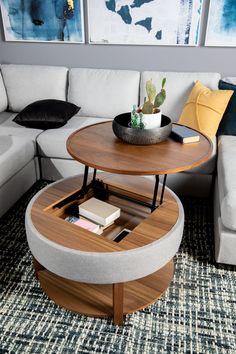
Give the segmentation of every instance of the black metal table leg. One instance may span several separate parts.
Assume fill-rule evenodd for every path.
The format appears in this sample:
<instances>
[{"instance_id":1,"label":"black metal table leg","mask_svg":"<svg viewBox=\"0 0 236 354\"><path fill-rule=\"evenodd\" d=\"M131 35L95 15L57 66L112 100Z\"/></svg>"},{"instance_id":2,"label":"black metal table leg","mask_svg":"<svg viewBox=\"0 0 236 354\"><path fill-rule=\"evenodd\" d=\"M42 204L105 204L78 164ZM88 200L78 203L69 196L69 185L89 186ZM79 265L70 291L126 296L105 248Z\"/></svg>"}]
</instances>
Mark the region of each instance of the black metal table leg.
<instances>
[{"instance_id":1,"label":"black metal table leg","mask_svg":"<svg viewBox=\"0 0 236 354\"><path fill-rule=\"evenodd\" d=\"M164 177L162 188L161 196L160 201L160 206L163 202L163 200L165 188L166 184L167 174L165 174Z\"/></svg>"},{"instance_id":2,"label":"black metal table leg","mask_svg":"<svg viewBox=\"0 0 236 354\"><path fill-rule=\"evenodd\" d=\"M151 211L154 211L155 210L157 206L156 205L157 196L159 184L159 175L156 175L155 178L156 182L155 180L155 185L154 189L153 198L152 202Z\"/></svg>"},{"instance_id":3,"label":"black metal table leg","mask_svg":"<svg viewBox=\"0 0 236 354\"><path fill-rule=\"evenodd\" d=\"M83 181L82 190L85 190L87 185L88 174L89 168L86 164L85 166L84 173Z\"/></svg>"},{"instance_id":4,"label":"black metal table leg","mask_svg":"<svg viewBox=\"0 0 236 354\"><path fill-rule=\"evenodd\" d=\"M164 194L167 176L168 175L164 175L164 177L161 194L160 201L161 202L157 203L157 199L159 184L159 175L155 175L155 184L153 194L152 202L150 203L136 198L131 196L124 195L116 191L109 190L108 186L102 181L96 179L96 174L97 170L94 169L92 181L87 185L88 178L89 166L85 165L83 180L83 183L81 189L77 191L63 200L56 204L54 207L60 208L65 205L73 201L75 201L76 204L78 199L82 199L88 191L92 188L94 193L94 196L102 200L106 200L110 194L118 197L150 208L152 213L160 205L163 203Z\"/></svg>"},{"instance_id":5,"label":"black metal table leg","mask_svg":"<svg viewBox=\"0 0 236 354\"><path fill-rule=\"evenodd\" d=\"M96 174L97 170L95 169L94 168L93 177L92 183L93 182L94 183L96 178Z\"/></svg>"}]
</instances>

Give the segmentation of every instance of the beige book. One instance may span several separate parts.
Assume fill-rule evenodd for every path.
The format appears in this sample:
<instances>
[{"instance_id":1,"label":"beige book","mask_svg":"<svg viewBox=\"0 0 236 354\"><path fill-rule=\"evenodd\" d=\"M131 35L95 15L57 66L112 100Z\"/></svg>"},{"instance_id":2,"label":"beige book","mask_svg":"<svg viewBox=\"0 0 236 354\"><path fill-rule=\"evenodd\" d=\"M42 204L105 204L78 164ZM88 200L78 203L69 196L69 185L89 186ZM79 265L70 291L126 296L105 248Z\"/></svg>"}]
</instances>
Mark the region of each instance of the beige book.
<instances>
[{"instance_id":1,"label":"beige book","mask_svg":"<svg viewBox=\"0 0 236 354\"><path fill-rule=\"evenodd\" d=\"M114 206L98 199L93 197L89 199L83 203L79 205L79 214L103 226L105 226L111 223L119 217L120 217L120 208Z\"/></svg>"}]
</instances>

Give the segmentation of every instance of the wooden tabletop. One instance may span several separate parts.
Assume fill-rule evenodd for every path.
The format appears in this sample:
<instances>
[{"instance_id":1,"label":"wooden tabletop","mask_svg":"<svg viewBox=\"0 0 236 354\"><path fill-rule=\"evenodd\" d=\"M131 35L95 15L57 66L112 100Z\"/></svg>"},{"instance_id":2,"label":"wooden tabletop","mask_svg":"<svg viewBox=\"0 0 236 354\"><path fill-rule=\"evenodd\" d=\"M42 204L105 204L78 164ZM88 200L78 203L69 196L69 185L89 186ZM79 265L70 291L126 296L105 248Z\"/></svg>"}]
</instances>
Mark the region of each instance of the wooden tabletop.
<instances>
[{"instance_id":1,"label":"wooden tabletop","mask_svg":"<svg viewBox=\"0 0 236 354\"><path fill-rule=\"evenodd\" d=\"M153 175L170 174L187 170L200 165L205 162L210 158L213 148L211 140L199 132L200 140L198 143L183 144L176 142L170 138L163 142L151 145L136 145L128 144L122 141L115 136L112 129L112 122L109 121L88 126L73 133L67 140L67 149L72 157L85 165L104 171L120 174L135 175Z\"/></svg>"}]
</instances>

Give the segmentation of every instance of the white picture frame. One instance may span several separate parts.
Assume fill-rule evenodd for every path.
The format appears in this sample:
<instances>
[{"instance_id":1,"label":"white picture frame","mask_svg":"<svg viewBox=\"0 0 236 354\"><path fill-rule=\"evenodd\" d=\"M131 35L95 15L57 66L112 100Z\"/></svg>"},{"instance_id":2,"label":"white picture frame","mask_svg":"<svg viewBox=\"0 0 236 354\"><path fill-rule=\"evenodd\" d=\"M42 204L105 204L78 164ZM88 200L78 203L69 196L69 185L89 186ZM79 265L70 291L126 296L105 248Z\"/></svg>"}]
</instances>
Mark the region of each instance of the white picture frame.
<instances>
[{"instance_id":1,"label":"white picture frame","mask_svg":"<svg viewBox=\"0 0 236 354\"><path fill-rule=\"evenodd\" d=\"M180 0L166 0L164 1L156 0L87 0L88 24L89 36L88 40L90 44L106 44L129 45L140 45L197 46L199 43L199 36L202 7L202 0L192 0L184 2ZM160 13L159 18L152 14ZM135 4L140 6L135 7Z\"/></svg>"},{"instance_id":2,"label":"white picture frame","mask_svg":"<svg viewBox=\"0 0 236 354\"><path fill-rule=\"evenodd\" d=\"M15 42L35 42L68 43L85 43L84 24L84 17L83 0L74 0L68 1L67 12L62 7L56 6L52 0L42 0L38 2L38 7L34 4L34 0L25 0L23 7L21 1L15 1L15 8L13 8L9 0L0 0L0 4L5 40ZM72 20L74 16L74 22Z\"/></svg>"},{"instance_id":3,"label":"white picture frame","mask_svg":"<svg viewBox=\"0 0 236 354\"><path fill-rule=\"evenodd\" d=\"M226 47L236 47L236 1L233 2L228 0L211 0L209 9L206 34L205 42L205 46Z\"/></svg>"}]
</instances>

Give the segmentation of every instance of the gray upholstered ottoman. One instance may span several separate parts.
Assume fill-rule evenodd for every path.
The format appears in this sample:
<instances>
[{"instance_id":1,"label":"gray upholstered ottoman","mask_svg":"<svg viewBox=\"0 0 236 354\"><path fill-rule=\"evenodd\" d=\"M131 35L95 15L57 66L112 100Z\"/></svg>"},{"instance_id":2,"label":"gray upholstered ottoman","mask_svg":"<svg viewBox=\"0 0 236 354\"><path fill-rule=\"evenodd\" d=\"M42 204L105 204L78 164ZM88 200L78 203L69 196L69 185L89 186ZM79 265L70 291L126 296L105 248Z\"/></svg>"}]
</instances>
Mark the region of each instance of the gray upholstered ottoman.
<instances>
[{"instance_id":1,"label":"gray upholstered ottoman","mask_svg":"<svg viewBox=\"0 0 236 354\"><path fill-rule=\"evenodd\" d=\"M164 203L151 214L148 208L114 197L108 197L110 202L122 208L121 216L116 223L112 225L99 236L65 221L65 209L58 207L63 198L70 196L81 185L82 181L80 177L74 177L54 183L38 193L29 204L26 214L26 229L29 246L33 255L36 274L45 292L57 303L71 310L94 316L114 316L114 321L117 325L122 323L123 315L145 307L156 300L168 288L173 276L173 263L172 259L178 250L182 237L184 221L184 211L181 203L175 194L166 188ZM152 198L152 182L140 177L121 177L124 182L123 192L128 191L129 195L135 195L141 198ZM128 227L133 231L119 243L112 241L112 236L124 227ZM117 183L116 176L102 178L109 189L120 189L120 178Z\"/></svg>"}]
</instances>

